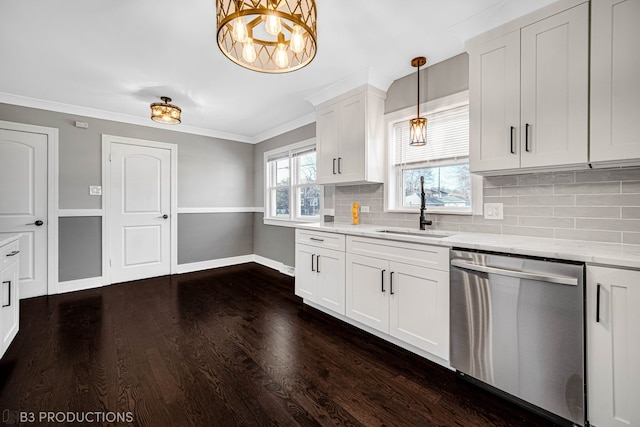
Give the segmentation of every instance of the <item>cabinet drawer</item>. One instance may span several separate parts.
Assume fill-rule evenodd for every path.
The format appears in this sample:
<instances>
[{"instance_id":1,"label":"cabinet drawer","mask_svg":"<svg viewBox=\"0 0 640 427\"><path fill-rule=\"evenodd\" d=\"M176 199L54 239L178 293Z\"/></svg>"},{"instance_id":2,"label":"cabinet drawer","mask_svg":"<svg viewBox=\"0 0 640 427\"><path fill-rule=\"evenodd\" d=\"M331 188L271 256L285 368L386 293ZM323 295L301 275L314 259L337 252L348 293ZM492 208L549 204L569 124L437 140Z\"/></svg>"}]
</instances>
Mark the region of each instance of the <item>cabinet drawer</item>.
<instances>
[{"instance_id":1,"label":"cabinet drawer","mask_svg":"<svg viewBox=\"0 0 640 427\"><path fill-rule=\"evenodd\" d=\"M304 244L316 247L331 249L342 251L345 251L345 236L341 234L322 232L299 229L296 229L296 243Z\"/></svg>"},{"instance_id":2,"label":"cabinet drawer","mask_svg":"<svg viewBox=\"0 0 640 427\"><path fill-rule=\"evenodd\" d=\"M18 261L19 241L18 240L3 246L0 249L0 270Z\"/></svg>"},{"instance_id":3,"label":"cabinet drawer","mask_svg":"<svg viewBox=\"0 0 640 427\"><path fill-rule=\"evenodd\" d=\"M346 248L347 252L366 256L382 258L402 263L411 264L444 271L449 271L449 248L432 245L393 241L383 239L349 236L346 242Z\"/></svg>"}]
</instances>

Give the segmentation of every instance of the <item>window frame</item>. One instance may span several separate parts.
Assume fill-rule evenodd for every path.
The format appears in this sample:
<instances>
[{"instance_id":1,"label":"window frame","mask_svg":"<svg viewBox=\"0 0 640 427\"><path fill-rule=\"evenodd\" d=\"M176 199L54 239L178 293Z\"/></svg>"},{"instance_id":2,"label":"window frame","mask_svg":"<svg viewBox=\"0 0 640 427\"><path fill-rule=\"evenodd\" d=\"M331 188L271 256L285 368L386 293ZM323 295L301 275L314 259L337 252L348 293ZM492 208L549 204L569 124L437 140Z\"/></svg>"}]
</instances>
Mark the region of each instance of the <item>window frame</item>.
<instances>
[{"instance_id":1,"label":"window frame","mask_svg":"<svg viewBox=\"0 0 640 427\"><path fill-rule=\"evenodd\" d=\"M264 182L263 186L264 200L264 210L263 223L268 225L291 226L301 223L308 223L321 222L323 207L324 191L323 186L317 183L313 184L302 184L298 183L297 175L296 154L310 150L316 151L316 169L317 167L317 161L316 138L306 140L271 150L265 152L263 156ZM277 188L285 188L281 186L272 185L271 180L272 176L269 164L270 159L278 158L276 157L288 158L289 166L289 182L288 186L289 192L289 214L273 216L271 214L273 201L271 197L271 190ZM303 218L298 215L297 205L298 201L298 188L315 185L319 187L319 214L316 216Z\"/></svg>"},{"instance_id":2,"label":"window frame","mask_svg":"<svg viewBox=\"0 0 640 427\"><path fill-rule=\"evenodd\" d=\"M456 164L456 160L467 159L469 157L462 157L454 159L427 161L414 164L409 168L404 165L395 166L395 153L394 124L410 120L415 117L416 107L409 107L401 110L386 114L384 119L387 130L386 149L385 199L384 206L385 212L400 213L414 213L419 212L419 206L413 207L402 206L403 178L403 170L440 166ZM470 172L471 184L471 206L467 208L460 208L452 207L446 208L428 207L426 212L434 214L469 215L482 214L482 177ZM423 112L422 116L426 116L469 104L469 90L460 92L421 104L419 109Z\"/></svg>"}]
</instances>

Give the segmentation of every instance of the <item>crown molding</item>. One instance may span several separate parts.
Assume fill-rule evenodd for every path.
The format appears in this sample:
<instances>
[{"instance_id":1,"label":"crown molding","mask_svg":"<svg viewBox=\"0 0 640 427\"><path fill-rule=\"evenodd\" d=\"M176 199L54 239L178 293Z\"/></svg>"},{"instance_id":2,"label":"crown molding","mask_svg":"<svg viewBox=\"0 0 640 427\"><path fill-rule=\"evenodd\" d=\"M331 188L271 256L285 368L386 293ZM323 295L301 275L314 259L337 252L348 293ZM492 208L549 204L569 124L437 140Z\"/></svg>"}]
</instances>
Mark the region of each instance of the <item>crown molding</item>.
<instances>
[{"instance_id":1,"label":"crown molding","mask_svg":"<svg viewBox=\"0 0 640 427\"><path fill-rule=\"evenodd\" d=\"M372 67L367 67L358 72L351 75L346 78L327 87L305 98L309 102L315 107L327 101L352 90L360 87L364 85L370 85L380 90L386 94L389 87L393 83L394 79L376 71Z\"/></svg>"}]
</instances>

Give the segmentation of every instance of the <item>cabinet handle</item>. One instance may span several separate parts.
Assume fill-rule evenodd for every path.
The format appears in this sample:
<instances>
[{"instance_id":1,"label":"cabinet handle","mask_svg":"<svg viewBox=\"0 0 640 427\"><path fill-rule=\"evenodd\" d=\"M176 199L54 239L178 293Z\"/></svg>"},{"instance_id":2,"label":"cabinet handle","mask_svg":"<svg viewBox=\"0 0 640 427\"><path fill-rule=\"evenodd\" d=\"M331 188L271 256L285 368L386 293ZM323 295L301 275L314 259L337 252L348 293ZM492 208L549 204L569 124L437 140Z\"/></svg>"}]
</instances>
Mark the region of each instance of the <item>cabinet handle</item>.
<instances>
[{"instance_id":1,"label":"cabinet handle","mask_svg":"<svg viewBox=\"0 0 640 427\"><path fill-rule=\"evenodd\" d=\"M2 305L3 308L11 305L11 281L3 281L2 284L4 285L5 283L8 284L8 304L4 305Z\"/></svg>"},{"instance_id":2,"label":"cabinet handle","mask_svg":"<svg viewBox=\"0 0 640 427\"><path fill-rule=\"evenodd\" d=\"M20 251L18 250L10 252L5 256L10 257L12 257L20 253Z\"/></svg>"},{"instance_id":3,"label":"cabinet handle","mask_svg":"<svg viewBox=\"0 0 640 427\"><path fill-rule=\"evenodd\" d=\"M342 161L341 157L338 157L338 174L339 174L343 173L341 171L341 159Z\"/></svg>"},{"instance_id":4,"label":"cabinet handle","mask_svg":"<svg viewBox=\"0 0 640 427\"><path fill-rule=\"evenodd\" d=\"M510 150L511 154L516 154L514 142L514 134L515 128L514 126L510 126Z\"/></svg>"},{"instance_id":5,"label":"cabinet handle","mask_svg":"<svg viewBox=\"0 0 640 427\"><path fill-rule=\"evenodd\" d=\"M333 158L333 174L336 174L336 158Z\"/></svg>"},{"instance_id":6,"label":"cabinet handle","mask_svg":"<svg viewBox=\"0 0 640 427\"><path fill-rule=\"evenodd\" d=\"M528 122L525 126L525 150L526 152L530 152L529 133L530 124L529 126Z\"/></svg>"},{"instance_id":7,"label":"cabinet handle","mask_svg":"<svg viewBox=\"0 0 640 427\"><path fill-rule=\"evenodd\" d=\"M393 288L393 278L394 272L390 272L390 295L394 295Z\"/></svg>"},{"instance_id":8,"label":"cabinet handle","mask_svg":"<svg viewBox=\"0 0 640 427\"><path fill-rule=\"evenodd\" d=\"M311 256L311 268L312 272L316 272L315 271L314 267L315 257L317 255L313 254Z\"/></svg>"},{"instance_id":9,"label":"cabinet handle","mask_svg":"<svg viewBox=\"0 0 640 427\"><path fill-rule=\"evenodd\" d=\"M316 255L316 272L319 273L320 273L319 264L320 255Z\"/></svg>"},{"instance_id":10,"label":"cabinet handle","mask_svg":"<svg viewBox=\"0 0 640 427\"><path fill-rule=\"evenodd\" d=\"M324 242L324 239L316 238L312 237L309 239L315 241L320 242Z\"/></svg>"},{"instance_id":11,"label":"cabinet handle","mask_svg":"<svg viewBox=\"0 0 640 427\"><path fill-rule=\"evenodd\" d=\"M385 293L384 284L384 273L387 271L383 269L382 271L381 269L381 292Z\"/></svg>"},{"instance_id":12,"label":"cabinet handle","mask_svg":"<svg viewBox=\"0 0 640 427\"><path fill-rule=\"evenodd\" d=\"M599 323L600 321L600 310L601 290L601 285L599 282L597 285L596 304L596 322Z\"/></svg>"}]
</instances>

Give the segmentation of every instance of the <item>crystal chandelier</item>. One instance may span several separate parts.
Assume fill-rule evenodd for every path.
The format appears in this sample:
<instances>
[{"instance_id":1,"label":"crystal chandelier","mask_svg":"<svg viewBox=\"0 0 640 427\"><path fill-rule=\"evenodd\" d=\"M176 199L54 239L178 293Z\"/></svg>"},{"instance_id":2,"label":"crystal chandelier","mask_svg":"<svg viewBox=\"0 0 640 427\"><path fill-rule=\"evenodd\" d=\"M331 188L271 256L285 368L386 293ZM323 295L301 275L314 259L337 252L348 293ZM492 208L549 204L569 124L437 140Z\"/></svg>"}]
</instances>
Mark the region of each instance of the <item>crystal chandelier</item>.
<instances>
[{"instance_id":1,"label":"crystal chandelier","mask_svg":"<svg viewBox=\"0 0 640 427\"><path fill-rule=\"evenodd\" d=\"M316 53L316 8L314 0L217 0L217 35L218 45L224 55L237 64L251 70L269 73L283 73L300 69L312 61Z\"/></svg>"},{"instance_id":2,"label":"crystal chandelier","mask_svg":"<svg viewBox=\"0 0 640 427\"><path fill-rule=\"evenodd\" d=\"M420 116L420 73L419 75L420 67L426 64L426 57L416 57L411 61L411 65L417 68L417 117L410 120L410 146L422 146L426 144L426 133L427 119Z\"/></svg>"}]
</instances>

